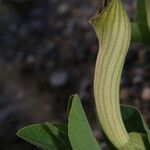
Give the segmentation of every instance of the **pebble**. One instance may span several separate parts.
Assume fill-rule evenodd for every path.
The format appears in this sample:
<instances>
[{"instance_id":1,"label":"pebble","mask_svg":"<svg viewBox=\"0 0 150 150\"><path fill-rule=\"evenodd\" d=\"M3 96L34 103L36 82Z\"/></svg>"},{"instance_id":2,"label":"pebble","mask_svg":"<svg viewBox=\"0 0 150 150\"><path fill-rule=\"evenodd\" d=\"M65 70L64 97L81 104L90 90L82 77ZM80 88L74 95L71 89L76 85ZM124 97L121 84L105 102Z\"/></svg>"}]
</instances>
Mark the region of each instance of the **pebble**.
<instances>
[{"instance_id":1,"label":"pebble","mask_svg":"<svg viewBox=\"0 0 150 150\"><path fill-rule=\"evenodd\" d=\"M68 73L64 70L59 70L57 71L56 71L52 73L51 74L49 78L49 82L51 86L56 87L62 87L67 83L68 79Z\"/></svg>"}]
</instances>

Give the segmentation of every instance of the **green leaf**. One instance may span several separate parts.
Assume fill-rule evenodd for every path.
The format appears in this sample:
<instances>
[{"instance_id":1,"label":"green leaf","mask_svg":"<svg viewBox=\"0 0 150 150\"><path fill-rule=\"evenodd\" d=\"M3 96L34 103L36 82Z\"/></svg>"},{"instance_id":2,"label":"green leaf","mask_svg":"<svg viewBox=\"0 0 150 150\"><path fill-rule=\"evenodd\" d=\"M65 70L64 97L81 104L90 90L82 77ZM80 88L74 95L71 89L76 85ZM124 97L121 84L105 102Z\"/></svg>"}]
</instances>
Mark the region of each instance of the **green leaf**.
<instances>
[{"instance_id":1,"label":"green leaf","mask_svg":"<svg viewBox=\"0 0 150 150\"><path fill-rule=\"evenodd\" d=\"M57 128L62 132L67 135L68 135L68 125L61 123L50 123Z\"/></svg>"},{"instance_id":2,"label":"green leaf","mask_svg":"<svg viewBox=\"0 0 150 150\"><path fill-rule=\"evenodd\" d=\"M137 20L138 24L147 24L147 18L146 5L146 0L137 0L137 8L136 12Z\"/></svg>"},{"instance_id":3,"label":"green leaf","mask_svg":"<svg viewBox=\"0 0 150 150\"><path fill-rule=\"evenodd\" d=\"M145 43L146 44L150 44L150 27L149 29L150 24L149 26L150 19L148 18L150 14L148 13L150 12L149 9L150 5L149 0L138 0L137 3L137 8L136 13L137 19L137 23L136 23L132 25L131 24L132 30L132 40L136 42L141 42ZM140 34L135 34L133 33L137 33L137 31L139 32L140 30ZM138 40L141 39L142 36L142 40L140 41Z\"/></svg>"},{"instance_id":4,"label":"green leaf","mask_svg":"<svg viewBox=\"0 0 150 150\"><path fill-rule=\"evenodd\" d=\"M128 135L130 135L130 139L128 143L124 146L120 149L122 150L146 150L150 149L150 146L146 135L145 134L135 133L137 132L132 132Z\"/></svg>"},{"instance_id":5,"label":"green leaf","mask_svg":"<svg viewBox=\"0 0 150 150\"><path fill-rule=\"evenodd\" d=\"M150 131L147 125L142 116L142 115L138 109L132 106L124 105L122 105L121 108L122 115L124 122L125 125L128 132L137 132L142 133L147 135L148 137L149 143L150 141Z\"/></svg>"},{"instance_id":6,"label":"green leaf","mask_svg":"<svg viewBox=\"0 0 150 150\"><path fill-rule=\"evenodd\" d=\"M46 124L33 124L35 125L31 125L23 128L18 131L17 134L19 137L28 142L44 150L59 150L59 147L60 149L62 145L59 143L54 135L49 129L49 128L44 125Z\"/></svg>"},{"instance_id":7,"label":"green leaf","mask_svg":"<svg viewBox=\"0 0 150 150\"><path fill-rule=\"evenodd\" d=\"M138 25L137 23L131 23L131 27L132 35L131 40L134 42L138 42L142 43L143 41L142 35Z\"/></svg>"},{"instance_id":8,"label":"green leaf","mask_svg":"<svg viewBox=\"0 0 150 150\"><path fill-rule=\"evenodd\" d=\"M67 126L59 124L55 124L55 125L52 124L47 122L46 125L51 131L55 136L60 143L62 143L63 146L65 150L72 150L68 136L68 132L67 134L66 131ZM65 127L65 131L64 129Z\"/></svg>"},{"instance_id":9,"label":"green leaf","mask_svg":"<svg viewBox=\"0 0 150 150\"><path fill-rule=\"evenodd\" d=\"M92 131L89 124L82 106L79 98L78 95L75 95L71 97L69 106L70 106L69 118L68 123L68 131L70 140L73 150L98 150L100 149L99 145L96 140L94 136L93 135Z\"/></svg>"},{"instance_id":10,"label":"green leaf","mask_svg":"<svg viewBox=\"0 0 150 150\"><path fill-rule=\"evenodd\" d=\"M142 116L142 115L138 109L132 106L126 105L121 105L121 111L123 120L126 128L130 136L129 146L131 143L134 144L131 142L138 141L142 144L140 144L141 146L144 141L145 146L149 148L147 149L150 149L150 131L147 125ZM105 140L110 150L116 150L116 149L111 143L106 136L103 132ZM129 150L129 147L127 145L123 148L125 149L125 148ZM135 144L134 146L136 146Z\"/></svg>"},{"instance_id":11,"label":"green leaf","mask_svg":"<svg viewBox=\"0 0 150 150\"><path fill-rule=\"evenodd\" d=\"M69 139L67 134L64 133L66 132L65 130L63 131L61 130L65 127L57 124L55 124L53 125L49 123L45 123L47 124L37 124L25 127L21 129L17 132L17 135L24 140L44 150L70 150L72 149L70 145ZM58 127L60 128L57 128Z\"/></svg>"}]
</instances>

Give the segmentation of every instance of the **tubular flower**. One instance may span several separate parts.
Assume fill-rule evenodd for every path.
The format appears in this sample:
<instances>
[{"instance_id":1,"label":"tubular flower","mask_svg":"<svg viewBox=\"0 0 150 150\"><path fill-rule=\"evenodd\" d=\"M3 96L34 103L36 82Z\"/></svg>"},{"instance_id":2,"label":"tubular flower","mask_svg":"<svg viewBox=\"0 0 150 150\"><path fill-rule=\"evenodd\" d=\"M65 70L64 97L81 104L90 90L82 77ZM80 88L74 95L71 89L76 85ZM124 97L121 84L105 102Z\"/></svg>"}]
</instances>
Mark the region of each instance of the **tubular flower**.
<instances>
[{"instance_id":1,"label":"tubular flower","mask_svg":"<svg viewBox=\"0 0 150 150\"><path fill-rule=\"evenodd\" d=\"M90 22L94 28L99 41L99 47L100 47L97 58L95 70L94 83L94 93L97 112L98 117L101 125L106 135L109 139L114 145L117 149L121 149L123 147L128 143L130 138L127 132L123 123L120 110L119 95L119 86L121 75L122 70L124 62L130 42L131 34L131 29L129 20L120 0L103 0L103 9L94 17L90 21Z\"/></svg>"}]
</instances>

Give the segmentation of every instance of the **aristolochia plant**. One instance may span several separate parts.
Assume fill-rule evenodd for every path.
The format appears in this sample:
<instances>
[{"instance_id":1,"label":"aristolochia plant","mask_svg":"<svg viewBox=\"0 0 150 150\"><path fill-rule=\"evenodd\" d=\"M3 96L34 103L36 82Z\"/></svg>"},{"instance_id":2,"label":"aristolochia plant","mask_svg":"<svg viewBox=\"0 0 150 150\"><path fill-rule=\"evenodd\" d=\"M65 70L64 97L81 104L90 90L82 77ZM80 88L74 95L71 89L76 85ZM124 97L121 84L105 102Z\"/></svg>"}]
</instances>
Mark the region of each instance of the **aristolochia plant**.
<instances>
[{"instance_id":1,"label":"aristolochia plant","mask_svg":"<svg viewBox=\"0 0 150 150\"><path fill-rule=\"evenodd\" d=\"M94 28L99 42L99 49L96 63L94 81L94 90L95 102L97 113L98 119L107 144L110 150L116 150L114 149L125 150L150 150L150 131L145 122L140 112L135 108L131 106L120 106L119 99L119 87L122 70L131 39L135 42L142 42L150 45L150 30L149 32L150 24L150 0L138 0L137 9L137 22L131 23L128 18L127 14L122 4L121 0L103 0L103 5L101 11L99 11L97 15L90 20L90 22ZM74 95L75 96L71 96L70 101L68 107L68 124L46 123L32 125L24 128L18 131L17 135L28 142L29 142L44 150L99 150L100 148L98 143L93 135L85 114L84 112L78 96Z\"/></svg>"},{"instance_id":2,"label":"aristolochia plant","mask_svg":"<svg viewBox=\"0 0 150 150\"><path fill-rule=\"evenodd\" d=\"M125 11L121 4L120 0L114 0L110 2L109 1L105 3L106 6L102 13L91 19L92 26L93 25L100 43L100 49L97 58L95 71L94 84L94 92L97 111L98 116L103 129L107 136L115 146L119 149L121 148L129 142L129 136L126 130L122 120L120 108L119 97L119 86L122 69L127 51L129 47L130 40L131 34L131 29L129 20Z\"/></svg>"},{"instance_id":3,"label":"aristolochia plant","mask_svg":"<svg viewBox=\"0 0 150 150\"><path fill-rule=\"evenodd\" d=\"M131 35L131 31L130 22L120 0L114 0L112 1L105 1L105 5L104 9L101 13L96 15L95 17L91 19L91 23L96 31L97 36L99 40L99 45L100 49L97 58L95 71L94 84L94 92L97 111L97 114L102 127L106 135L109 139L115 146L118 149L144 149L144 143L138 143L139 139L135 140L131 139L134 133L128 134L122 119L121 115L119 99L119 85L123 66L124 62L130 42Z\"/></svg>"}]
</instances>

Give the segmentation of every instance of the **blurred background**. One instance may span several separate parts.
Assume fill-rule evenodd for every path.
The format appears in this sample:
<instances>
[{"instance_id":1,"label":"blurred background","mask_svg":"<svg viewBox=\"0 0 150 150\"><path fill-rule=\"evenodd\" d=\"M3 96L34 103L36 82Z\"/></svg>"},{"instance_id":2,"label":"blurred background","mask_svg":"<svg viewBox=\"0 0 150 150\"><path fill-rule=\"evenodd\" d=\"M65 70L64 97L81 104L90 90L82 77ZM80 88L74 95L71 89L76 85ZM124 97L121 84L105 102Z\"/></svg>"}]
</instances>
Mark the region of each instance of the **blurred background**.
<instances>
[{"instance_id":1,"label":"blurred background","mask_svg":"<svg viewBox=\"0 0 150 150\"><path fill-rule=\"evenodd\" d=\"M88 23L88 19L94 15L100 6L99 0L14 0L0 0L0 150L35 150L38 149L25 142L17 138L15 134L17 130L26 125L39 122L52 121L66 122L66 110L69 96L75 93L79 94L92 128L95 135L105 149L105 145L99 133L94 112L93 99L93 75L98 47L97 39L93 29ZM121 83L120 97L121 103L133 105L140 108L149 126L150 126L150 47L140 44L132 43L126 59L122 76ZM125 6L132 22L136 20L135 15L136 0L124 0Z\"/></svg>"}]
</instances>

